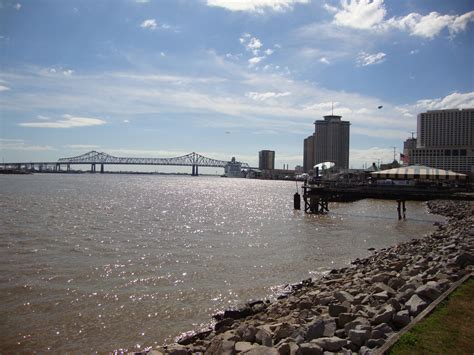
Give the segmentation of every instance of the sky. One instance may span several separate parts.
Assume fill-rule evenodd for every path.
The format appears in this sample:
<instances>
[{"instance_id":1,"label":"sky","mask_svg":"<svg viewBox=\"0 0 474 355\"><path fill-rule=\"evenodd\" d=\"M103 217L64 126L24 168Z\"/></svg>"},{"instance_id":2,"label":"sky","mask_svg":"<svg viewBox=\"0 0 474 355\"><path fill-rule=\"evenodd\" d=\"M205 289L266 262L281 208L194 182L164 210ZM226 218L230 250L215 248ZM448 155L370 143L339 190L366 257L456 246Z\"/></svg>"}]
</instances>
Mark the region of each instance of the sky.
<instances>
[{"instance_id":1,"label":"sky","mask_svg":"<svg viewBox=\"0 0 474 355\"><path fill-rule=\"evenodd\" d=\"M194 152L220 160L235 159L258 166L258 150L276 150L276 167L303 165L303 140L314 132L314 121L334 112L350 122L350 166L357 169L372 162L393 160L393 146L398 155L406 138L416 131L416 115L427 110L474 107L474 3L470 0L391 1L375 0L35 0L0 0L0 154L3 161L43 161L78 155L94 150L122 157L174 157Z\"/></svg>"}]
</instances>

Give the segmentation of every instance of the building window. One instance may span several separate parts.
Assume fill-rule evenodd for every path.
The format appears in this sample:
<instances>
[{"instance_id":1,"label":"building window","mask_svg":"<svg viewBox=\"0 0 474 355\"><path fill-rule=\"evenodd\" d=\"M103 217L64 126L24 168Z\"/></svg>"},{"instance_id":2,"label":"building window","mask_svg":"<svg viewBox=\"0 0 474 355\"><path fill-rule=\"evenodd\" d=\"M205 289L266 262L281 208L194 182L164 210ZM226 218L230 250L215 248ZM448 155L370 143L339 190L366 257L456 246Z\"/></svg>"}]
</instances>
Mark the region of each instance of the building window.
<instances>
[{"instance_id":1,"label":"building window","mask_svg":"<svg viewBox=\"0 0 474 355\"><path fill-rule=\"evenodd\" d=\"M455 148L452 152L453 154L451 155L455 156L458 156L459 155L459 151L456 149Z\"/></svg>"},{"instance_id":2,"label":"building window","mask_svg":"<svg viewBox=\"0 0 474 355\"><path fill-rule=\"evenodd\" d=\"M447 156L451 156L451 150L447 149L446 148L444 152L445 154L443 155Z\"/></svg>"},{"instance_id":3,"label":"building window","mask_svg":"<svg viewBox=\"0 0 474 355\"><path fill-rule=\"evenodd\" d=\"M466 149L461 149L460 152L461 157L462 156L466 156L467 154L467 153Z\"/></svg>"}]
</instances>

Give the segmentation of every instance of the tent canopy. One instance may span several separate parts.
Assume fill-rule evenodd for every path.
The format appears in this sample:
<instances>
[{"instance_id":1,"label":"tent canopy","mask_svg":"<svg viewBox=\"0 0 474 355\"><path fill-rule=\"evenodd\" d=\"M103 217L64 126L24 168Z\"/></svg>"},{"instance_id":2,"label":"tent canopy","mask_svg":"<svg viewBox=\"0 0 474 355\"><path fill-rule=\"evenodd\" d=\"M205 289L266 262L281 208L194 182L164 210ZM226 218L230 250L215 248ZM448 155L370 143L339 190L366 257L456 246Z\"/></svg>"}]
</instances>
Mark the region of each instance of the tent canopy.
<instances>
[{"instance_id":1,"label":"tent canopy","mask_svg":"<svg viewBox=\"0 0 474 355\"><path fill-rule=\"evenodd\" d=\"M372 171L371 176L376 178L397 179L417 179L440 180L464 180L467 176L464 174L457 173L449 170L438 169L425 166L417 165L411 165L413 166L402 167L385 170L381 171L373 172Z\"/></svg>"}]
</instances>

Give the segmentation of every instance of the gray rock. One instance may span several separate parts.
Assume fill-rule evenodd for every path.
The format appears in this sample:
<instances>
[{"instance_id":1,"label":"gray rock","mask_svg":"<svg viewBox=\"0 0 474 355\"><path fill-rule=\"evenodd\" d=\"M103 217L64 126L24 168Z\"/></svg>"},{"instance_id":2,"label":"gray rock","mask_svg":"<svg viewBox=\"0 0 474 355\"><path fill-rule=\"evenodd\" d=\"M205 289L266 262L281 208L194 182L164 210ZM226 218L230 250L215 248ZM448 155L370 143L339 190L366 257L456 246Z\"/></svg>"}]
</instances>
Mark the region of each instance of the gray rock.
<instances>
[{"instance_id":1,"label":"gray rock","mask_svg":"<svg viewBox=\"0 0 474 355\"><path fill-rule=\"evenodd\" d=\"M313 339L319 338L324 336L327 337L333 336L335 334L336 326L334 319L326 319L318 319L310 323L308 327L307 331L304 337L307 342Z\"/></svg>"},{"instance_id":2,"label":"gray rock","mask_svg":"<svg viewBox=\"0 0 474 355\"><path fill-rule=\"evenodd\" d=\"M386 273L381 273L379 274L378 274L373 277L372 277L371 281L374 283L376 282L387 283L391 276L390 274Z\"/></svg>"},{"instance_id":3,"label":"gray rock","mask_svg":"<svg viewBox=\"0 0 474 355\"><path fill-rule=\"evenodd\" d=\"M405 283L405 282L406 281L399 277L394 277L390 279L387 284L392 288L392 289L397 290L402 287Z\"/></svg>"},{"instance_id":4,"label":"gray rock","mask_svg":"<svg viewBox=\"0 0 474 355\"><path fill-rule=\"evenodd\" d=\"M345 291L339 291L334 294L334 297L341 303L346 302L346 301L352 304L354 301L354 297L349 293Z\"/></svg>"},{"instance_id":5,"label":"gray rock","mask_svg":"<svg viewBox=\"0 0 474 355\"><path fill-rule=\"evenodd\" d=\"M164 353L160 351L156 350L151 350L147 352L147 355L164 355Z\"/></svg>"},{"instance_id":6,"label":"gray rock","mask_svg":"<svg viewBox=\"0 0 474 355\"><path fill-rule=\"evenodd\" d=\"M366 293L361 293L357 294L354 298L353 303L356 304L361 304L364 299L368 296Z\"/></svg>"},{"instance_id":7,"label":"gray rock","mask_svg":"<svg viewBox=\"0 0 474 355\"><path fill-rule=\"evenodd\" d=\"M167 353L171 355L187 355L188 353L188 351L185 346L184 346L177 344L172 344L174 345L170 345L167 349Z\"/></svg>"},{"instance_id":8,"label":"gray rock","mask_svg":"<svg viewBox=\"0 0 474 355\"><path fill-rule=\"evenodd\" d=\"M255 345L249 342L243 341L241 342L236 342L235 345L235 351L238 352L245 352L253 349L259 346L260 345Z\"/></svg>"},{"instance_id":9,"label":"gray rock","mask_svg":"<svg viewBox=\"0 0 474 355\"><path fill-rule=\"evenodd\" d=\"M299 350L301 355L321 355L323 354L323 350L319 345L312 343L301 343L300 346Z\"/></svg>"},{"instance_id":10,"label":"gray rock","mask_svg":"<svg viewBox=\"0 0 474 355\"><path fill-rule=\"evenodd\" d=\"M340 313L346 313L349 311L348 307L345 306L341 304L330 304L329 307L328 312L329 310L329 315L332 317L338 317Z\"/></svg>"},{"instance_id":11,"label":"gray rock","mask_svg":"<svg viewBox=\"0 0 474 355\"><path fill-rule=\"evenodd\" d=\"M395 311L400 311L402 307L401 306L400 302L396 299L394 298L392 298L388 300L387 303L392 306Z\"/></svg>"},{"instance_id":12,"label":"gray rock","mask_svg":"<svg viewBox=\"0 0 474 355\"><path fill-rule=\"evenodd\" d=\"M382 302L387 300L390 296L387 291L381 291L383 292L379 292L372 295L373 298L378 301L382 301Z\"/></svg>"},{"instance_id":13,"label":"gray rock","mask_svg":"<svg viewBox=\"0 0 474 355\"><path fill-rule=\"evenodd\" d=\"M419 287L415 290L415 293L423 299L427 301L433 301L438 298L441 294L441 292L438 288L436 283L435 282L436 286L427 284Z\"/></svg>"},{"instance_id":14,"label":"gray rock","mask_svg":"<svg viewBox=\"0 0 474 355\"><path fill-rule=\"evenodd\" d=\"M288 323L284 323L279 326L276 329L273 337L274 337L276 343L282 339L289 337L293 334L296 329L297 328L293 325Z\"/></svg>"},{"instance_id":15,"label":"gray rock","mask_svg":"<svg viewBox=\"0 0 474 355\"><path fill-rule=\"evenodd\" d=\"M372 330L375 330L379 331L383 333L388 337L389 336L394 332L392 328L387 324L385 323L383 323L378 325Z\"/></svg>"},{"instance_id":16,"label":"gray rock","mask_svg":"<svg viewBox=\"0 0 474 355\"><path fill-rule=\"evenodd\" d=\"M259 344L264 346L271 347L273 343L272 336L270 332L264 329L259 329L256 334L255 337L255 342Z\"/></svg>"},{"instance_id":17,"label":"gray rock","mask_svg":"<svg viewBox=\"0 0 474 355\"><path fill-rule=\"evenodd\" d=\"M211 343L207 350L205 354L208 355L231 355L235 354L235 348L234 350L235 343L234 341L222 340L218 339L220 338L215 338ZM178 354L181 355L185 355L183 354Z\"/></svg>"},{"instance_id":18,"label":"gray rock","mask_svg":"<svg viewBox=\"0 0 474 355\"><path fill-rule=\"evenodd\" d=\"M359 351L359 355L369 355L373 354L373 351L369 348L365 346L364 346L362 347L361 347Z\"/></svg>"},{"instance_id":19,"label":"gray rock","mask_svg":"<svg viewBox=\"0 0 474 355\"><path fill-rule=\"evenodd\" d=\"M277 349L280 355L295 355L298 353L299 347L296 343L292 342L288 342L290 343L284 343L279 346L278 347Z\"/></svg>"},{"instance_id":20,"label":"gray rock","mask_svg":"<svg viewBox=\"0 0 474 355\"><path fill-rule=\"evenodd\" d=\"M417 288L410 288L397 295L396 298L399 302L404 303L408 300L415 294L415 289Z\"/></svg>"},{"instance_id":21,"label":"gray rock","mask_svg":"<svg viewBox=\"0 0 474 355\"><path fill-rule=\"evenodd\" d=\"M217 333L219 333L227 331L234 322L234 319L230 318L226 318L220 321L215 324L214 329Z\"/></svg>"},{"instance_id":22,"label":"gray rock","mask_svg":"<svg viewBox=\"0 0 474 355\"><path fill-rule=\"evenodd\" d=\"M355 320L348 323L344 326L344 328L347 335L351 329L356 329L357 326L361 326L362 325L371 327L369 321L365 318L359 317L355 319Z\"/></svg>"},{"instance_id":23,"label":"gray rock","mask_svg":"<svg viewBox=\"0 0 474 355\"><path fill-rule=\"evenodd\" d=\"M393 315L395 312L392 306L387 306L383 309L382 309L380 313L375 316L372 320L372 324L378 325L379 324L384 323L388 323L391 319Z\"/></svg>"},{"instance_id":24,"label":"gray rock","mask_svg":"<svg viewBox=\"0 0 474 355\"><path fill-rule=\"evenodd\" d=\"M263 346L259 346L241 354L252 355L279 355L279 353L277 349L269 347Z\"/></svg>"},{"instance_id":25,"label":"gray rock","mask_svg":"<svg viewBox=\"0 0 474 355\"><path fill-rule=\"evenodd\" d=\"M331 351L333 352L341 350L343 347L347 345L347 340L336 337L327 337L323 338L320 338L312 340L311 342L316 344L320 346L323 350Z\"/></svg>"},{"instance_id":26,"label":"gray rock","mask_svg":"<svg viewBox=\"0 0 474 355\"><path fill-rule=\"evenodd\" d=\"M366 343L367 346L372 349L378 347L382 346L385 342L385 340L383 339L368 339Z\"/></svg>"},{"instance_id":27,"label":"gray rock","mask_svg":"<svg viewBox=\"0 0 474 355\"><path fill-rule=\"evenodd\" d=\"M374 293L377 293L385 291L387 292L389 296L394 296L396 293L391 287L383 283L379 282L376 282L372 287Z\"/></svg>"},{"instance_id":28,"label":"gray rock","mask_svg":"<svg viewBox=\"0 0 474 355\"><path fill-rule=\"evenodd\" d=\"M394 325L399 329L403 328L404 327L409 324L411 320L410 315L408 310L402 310L393 315L393 316L392 320Z\"/></svg>"},{"instance_id":29,"label":"gray rock","mask_svg":"<svg viewBox=\"0 0 474 355\"><path fill-rule=\"evenodd\" d=\"M383 339L387 338L387 335L383 332L379 330L372 330L371 334L370 334L369 338L374 339Z\"/></svg>"},{"instance_id":30,"label":"gray rock","mask_svg":"<svg viewBox=\"0 0 474 355\"><path fill-rule=\"evenodd\" d=\"M337 321L338 325L339 329L340 328L344 327L344 325L356 319L357 316L355 314L349 313L340 313Z\"/></svg>"},{"instance_id":31,"label":"gray rock","mask_svg":"<svg viewBox=\"0 0 474 355\"><path fill-rule=\"evenodd\" d=\"M424 309L426 308L428 304L419 297L418 295L414 294L405 304L405 308L411 313L409 314L415 316L417 315Z\"/></svg>"},{"instance_id":32,"label":"gray rock","mask_svg":"<svg viewBox=\"0 0 474 355\"><path fill-rule=\"evenodd\" d=\"M257 332L257 329L252 325L248 325L250 324L243 323L238 327L236 331L240 336L241 339L245 342L251 342L251 343L255 342L255 336Z\"/></svg>"},{"instance_id":33,"label":"gray rock","mask_svg":"<svg viewBox=\"0 0 474 355\"><path fill-rule=\"evenodd\" d=\"M350 330L348 334L348 339L349 337L350 341L357 345L359 347L363 345L364 345L365 341L369 339L370 332L366 330L362 330L352 329L354 330Z\"/></svg>"},{"instance_id":34,"label":"gray rock","mask_svg":"<svg viewBox=\"0 0 474 355\"><path fill-rule=\"evenodd\" d=\"M398 291L403 293L404 292L411 289L414 291L417 287L416 285L407 283L407 284L403 285L405 286L400 287L400 289Z\"/></svg>"}]
</instances>

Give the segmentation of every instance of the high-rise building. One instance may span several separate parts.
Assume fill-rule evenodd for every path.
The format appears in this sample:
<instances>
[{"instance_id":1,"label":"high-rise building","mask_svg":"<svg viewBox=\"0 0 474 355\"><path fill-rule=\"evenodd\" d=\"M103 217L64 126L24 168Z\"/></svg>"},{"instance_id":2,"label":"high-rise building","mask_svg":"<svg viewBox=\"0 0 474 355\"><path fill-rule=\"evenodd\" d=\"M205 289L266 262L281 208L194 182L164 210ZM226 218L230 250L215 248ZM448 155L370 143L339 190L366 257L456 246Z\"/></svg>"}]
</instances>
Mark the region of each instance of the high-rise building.
<instances>
[{"instance_id":1,"label":"high-rise building","mask_svg":"<svg viewBox=\"0 0 474 355\"><path fill-rule=\"evenodd\" d=\"M311 135L304 140L304 153L303 166L304 172L308 173L309 171L313 169L314 163L314 135Z\"/></svg>"},{"instance_id":2,"label":"high-rise building","mask_svg":"<svg viewBox=\"0 0 474 355\"><path fill-rule=\"evenodd\" d=\"M463 173L474 174L474 108L460 110L456 109L426 111L428 112L418 114L417 125L418 136L416 140L416 146L415 148L412 139L407 140L404 145L404 153L408 154L409 165L423 165Z\"/></svg>"},{"instance_id":3,"label":"high-rise building","mask_svg":"<svg viewBox=\"0 0 474 355\"><path fill-rule=\"evenodd\" d=\"M274 170L275 164L275 151L267 150L263 150L259 152L259 169L264 170Z\"/></svg>"},{"instance_id":4,"label":"high-rise building","mask_svg":"<svg viewBox=\"0 0 474 355\"><path fill-rule=\"evenodd\" d=\"M315 126L315 133L311 136L305 139L304 146L304 166L305 172L309 172L315 164L331 161L335 163L335 169L348 169L349 165L349 144L350 122L341 120L342 116L332 115L326 115L323 120L317 120L314 122Z\"/></svg>"}]
</instances>

